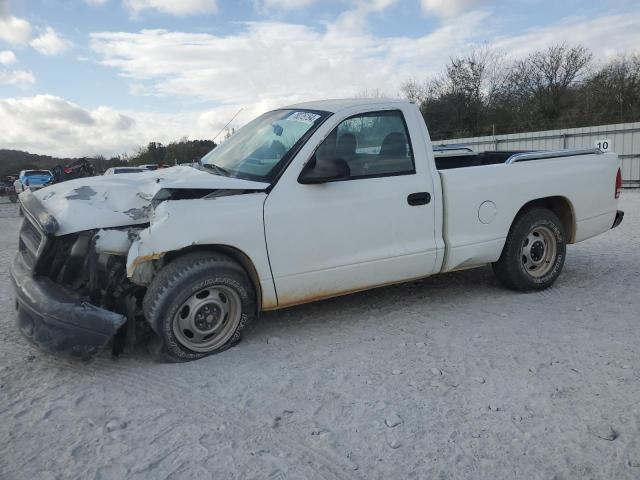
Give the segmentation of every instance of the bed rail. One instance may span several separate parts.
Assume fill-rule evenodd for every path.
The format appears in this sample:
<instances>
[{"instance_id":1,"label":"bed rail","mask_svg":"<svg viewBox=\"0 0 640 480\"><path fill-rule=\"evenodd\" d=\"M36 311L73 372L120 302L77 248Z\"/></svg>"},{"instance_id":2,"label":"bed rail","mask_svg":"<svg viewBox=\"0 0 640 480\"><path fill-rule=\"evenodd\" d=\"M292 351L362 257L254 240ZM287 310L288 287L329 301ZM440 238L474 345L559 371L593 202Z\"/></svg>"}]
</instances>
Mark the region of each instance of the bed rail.
<instances>
[{"instance_id":1,"label":"bed rail","mask_svg":"<svg viewBox=\"0 0 640 480\"><path fill-rule=\"evenodd\" d=\"M505 162L505 164L511 164L522 161L563 157L568 157L591 154L604 154L599 148L591 148L589 149L562 150L556 151L543 151L519 153L511 155Z\"/></svg>"},{"instance_id":2,"label":"bed rail","mask_svg":"<svg viewBox=\"0 0 640 480\"><path fill-rule=\"evenodd\" d=\"M452 144L450 145L446 145L440 144L442 145L433 145L432 148L434 152L443 152L460 150L468 152L473 153L473 150L471 148L461 145L456 145Z\"/></svg>"}]
</instances>

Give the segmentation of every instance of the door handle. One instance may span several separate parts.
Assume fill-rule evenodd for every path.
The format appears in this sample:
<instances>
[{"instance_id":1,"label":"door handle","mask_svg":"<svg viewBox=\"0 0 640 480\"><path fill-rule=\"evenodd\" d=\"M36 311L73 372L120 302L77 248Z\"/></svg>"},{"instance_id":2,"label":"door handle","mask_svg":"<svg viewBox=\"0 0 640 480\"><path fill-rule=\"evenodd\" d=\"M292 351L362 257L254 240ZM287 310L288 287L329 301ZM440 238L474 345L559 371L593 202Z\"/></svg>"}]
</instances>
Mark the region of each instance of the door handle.
<instances>
[{"instance_id":1,"label":"door handle","mask_svg":"<svg viewBox=\"0 0 640 480\"><path fill-rule=\"evenodd\" d=\"M426 192L419 192L413 193L408 195L407 200L408 204L412 206L426 205L431 202L431 197L430 193Z\"/></svg>"}]
</instances>

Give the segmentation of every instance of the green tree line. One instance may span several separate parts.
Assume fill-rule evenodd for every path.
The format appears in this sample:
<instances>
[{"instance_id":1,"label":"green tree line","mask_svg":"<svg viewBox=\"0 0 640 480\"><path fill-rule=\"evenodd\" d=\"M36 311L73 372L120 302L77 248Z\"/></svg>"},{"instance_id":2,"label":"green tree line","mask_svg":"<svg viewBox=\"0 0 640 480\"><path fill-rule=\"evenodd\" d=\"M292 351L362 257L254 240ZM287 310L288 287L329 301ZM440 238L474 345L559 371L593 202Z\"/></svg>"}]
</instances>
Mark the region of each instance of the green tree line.
<instances>
[{"instance_id":1,"label":"green tree line","mask_svg":"<svg viewBox=\"0 0 640 480\"><path fill-rule=\"evenodd\" d=\"M157 164L175 165L176 164L196 162L212 149L216 147L216 143L210 140L189 140L185 138L181 140L164 145L158 142L151 142L145 147L141 148L132 156L128 160L130 165Z\"/></svg>"},{"instance_id":2,"label":"green tree line","mask_svg":"<svg viewBox=\"0 0 640 480\"><path fill-rule=\"evenodd\" d=\"M210 140L194 140L183 139L164 145L158 142L151 142L145 147L139 148L133 155L125 154L114 156L108 158L104 156L82 157L93 164L95 171L99 174L111 167L126 165L161 164L172 165L195 162L215 147L216 143ZM42 155L16 150L0 149L0 180L9 175L16 175L20 170L31 169L51 169L56 165L69 163L77 158L65 158Z\"/></svg>"}]
</instances>

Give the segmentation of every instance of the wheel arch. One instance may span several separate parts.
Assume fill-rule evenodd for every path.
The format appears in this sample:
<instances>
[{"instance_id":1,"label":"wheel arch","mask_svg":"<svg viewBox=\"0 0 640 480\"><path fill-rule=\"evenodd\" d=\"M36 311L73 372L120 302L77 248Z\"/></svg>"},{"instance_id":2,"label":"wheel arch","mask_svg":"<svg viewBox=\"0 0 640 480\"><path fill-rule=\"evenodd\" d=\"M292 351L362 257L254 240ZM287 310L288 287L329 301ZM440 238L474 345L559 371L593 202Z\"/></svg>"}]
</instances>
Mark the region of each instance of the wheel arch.
<instances>
[{"instance_id":1,"label":"wheel arch","mask_svg":"<svg viewBox=\"0 0 640 480\"><path fill-rule=\"evenodd\" d=\"M246 253L239 249L228 245L218 244L209 244L207 245L193 245L180 249L167 252L164 257L164 263L167 264L186 254L196 252L214 252L226 255L238 263L243 269L248 276L253 286L256 293L256 302L258 313L262 310L262 292L261 285L258 273L252 260Z\"/></svg>"},{"instance_id":2,"label":"wheel arch","mask_svg":"<svg viewBox=\"0 0 640 480\"><path fill-rule=\"evenodd\" d=\"M519 209L514 218L512 226L516 219L528 211L535 208L544 208L549 210L556 214L561 221L565 231L567 244L575 243L576 233L576 222L575 211L572 203L568 198L561 196L550 196L532 200L528 202Z\"/></svg>"}]
</instances>

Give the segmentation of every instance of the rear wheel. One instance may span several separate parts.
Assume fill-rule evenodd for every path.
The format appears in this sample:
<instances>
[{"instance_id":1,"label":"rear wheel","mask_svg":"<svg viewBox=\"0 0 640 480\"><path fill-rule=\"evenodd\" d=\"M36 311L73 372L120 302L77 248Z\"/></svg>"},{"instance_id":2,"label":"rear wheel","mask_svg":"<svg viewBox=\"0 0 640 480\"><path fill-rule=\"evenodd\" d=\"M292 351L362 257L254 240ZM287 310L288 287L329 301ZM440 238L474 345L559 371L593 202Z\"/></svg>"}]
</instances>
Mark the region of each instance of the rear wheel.
<instances>
[{"instance_id":1,"label":"rear wheel","mask_svg":"<svg viewBox=\"0 0 640 480\"><path fill-rule=\"evenodd\" d=\"M507 287L514 290L523 291L542 290L552 285L560 274L563 267L566 254L566 242L563 224L554 213L546 209L537 208L527 211L516 218L510 230L500 259L493 264L493 270L499 280Z\"/></svg>"},{"instance_id":2,"label":"rear wheel","mask_svg":"<svg viewBox=\"0 0 640 480\"><path fill-rule=\"evenodd\" d=\"M214 252L199 252L184 255L165 266L151 283L143 302L143 310L154 331L158 334L160 341L155 353L161 357L173 361L189 361L222 351L239 342L243 327L256 316L256 301L254 289L243 268L228 257Z\"/></svg>"}]
</instances>

